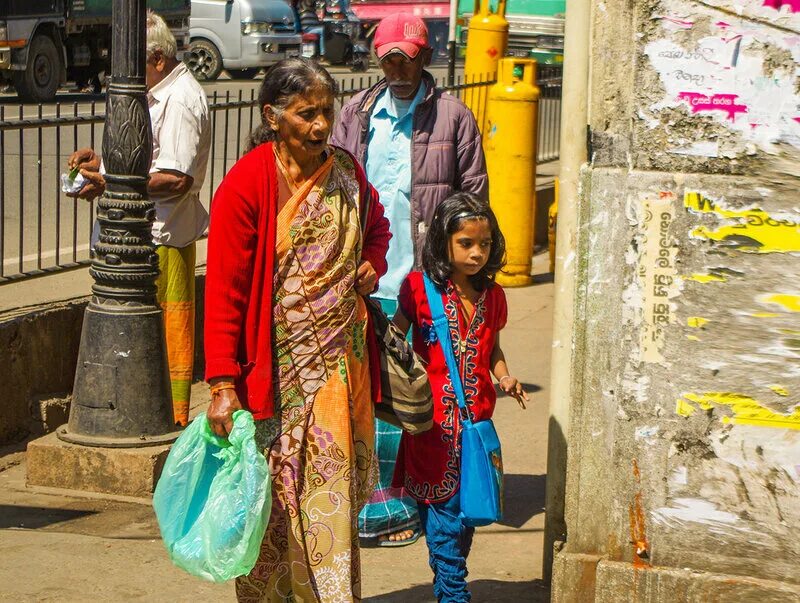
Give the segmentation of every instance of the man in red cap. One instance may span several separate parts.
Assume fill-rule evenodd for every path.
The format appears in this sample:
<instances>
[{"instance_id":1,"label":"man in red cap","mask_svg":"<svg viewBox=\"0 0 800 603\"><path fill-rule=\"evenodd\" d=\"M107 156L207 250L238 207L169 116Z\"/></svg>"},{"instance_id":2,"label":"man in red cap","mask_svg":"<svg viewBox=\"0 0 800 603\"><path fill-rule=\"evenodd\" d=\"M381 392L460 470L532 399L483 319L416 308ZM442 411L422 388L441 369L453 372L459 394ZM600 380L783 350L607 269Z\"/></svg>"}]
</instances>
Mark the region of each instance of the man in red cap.
<instances>
[{"instance_id":1,"label":"man in red cap","mask_svg":"<svg viewBox=\"0 0 800 603\"><path fill-rule=\"evenodd\" d=\"M436 88L434 79L425 69L431 58L427 27L421 19L405 12L385 17L375 32L374 45L385 78L373 87L354 96L343 108L335 125L331 143L351 151L364 166L369 181L378 191L393 234L387 255L388 271L375 295L390 318L396 312L400 285L411 270L421 270L421 257L428 225L437 206L455 192L465 191L487 199L488 183L480 133L472 113L459 99ZM442 494L437 500L457 500L446 484L439 484L436 477L423 484L405 484L405 488L393 487L392 478L401 435L401 430L376 419L376 448L380 461L380 481L374 495L359 517L359 531L362 537L377 537L380 546L399 546L413 542L419 537L420 529L415 500L420 502L421 515L428 520L428 540L436 539L430 518L437 513L438 505L429 495L430 491ZM459 592L453 601L467 600L465 559L456 560L449 554L438 555L431 549L431 563L434 568L437 592ZM454 530L461 530L459 521L454 523Z\"/></svg>"}]
</instances>

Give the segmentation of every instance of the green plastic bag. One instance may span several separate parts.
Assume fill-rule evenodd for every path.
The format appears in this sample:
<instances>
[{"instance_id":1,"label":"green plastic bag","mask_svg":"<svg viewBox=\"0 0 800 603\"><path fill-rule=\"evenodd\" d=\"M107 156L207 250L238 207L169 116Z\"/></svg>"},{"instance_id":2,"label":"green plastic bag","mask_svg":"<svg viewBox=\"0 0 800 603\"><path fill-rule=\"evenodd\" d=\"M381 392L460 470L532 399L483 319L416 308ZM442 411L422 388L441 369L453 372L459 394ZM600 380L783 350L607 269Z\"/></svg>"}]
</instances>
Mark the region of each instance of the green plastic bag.
<instances>
[{"instance_id":1,"label":"green plastic bag","mask_svg":"<svg viewBox=\"0 0 800 603\"><path fill-rule=\"evenodd\" d=\"M205 414L197 416L176 441L169 454L154 494L153 502L163 541L172 560L177 566L194 575L211 581L222 582L250 572L256 563L271 511L271 481L265 457L258 449L254 441L255 426L253 416L248 411L236 411L233 415L233 428L228 438L220 438L212 433Z\"/></svg>"}]
</instances>

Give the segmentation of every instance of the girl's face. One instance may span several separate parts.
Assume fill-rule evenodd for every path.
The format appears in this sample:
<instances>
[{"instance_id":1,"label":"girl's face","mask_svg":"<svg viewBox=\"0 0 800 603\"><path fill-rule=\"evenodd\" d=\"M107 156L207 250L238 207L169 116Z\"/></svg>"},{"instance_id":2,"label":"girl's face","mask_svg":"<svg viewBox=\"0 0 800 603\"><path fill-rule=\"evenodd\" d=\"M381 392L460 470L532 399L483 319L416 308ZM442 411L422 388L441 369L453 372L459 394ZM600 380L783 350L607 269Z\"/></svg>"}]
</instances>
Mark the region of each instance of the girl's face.
<instances>
[{"instance_id":1,"label":"girl's face","mask_svg":"<svg viewBox=\"0 0 800 603\"><path fill-rule=\"evenodd\" d=\"M282 113L279 119L265 106L264 111L270 126L277 130L278 139L285 144L289 152L301 166L310 159L320 155L326 148L334 117L334 99L332 94L326 89L319 86L315 86L302 95L296 95Z\"/></svg>"},{"instance_id":2,"label":"girl's face","mask_svg":"<svg viewBox=\"0 0 800 603\"><path fill-rule=\"evenodd\" d=\"M487 219L481 218L477 219L463 220L461 229L451 235L449 243L450 261L454 274L461 274L467 276L472 276L478 273L486 264L489 258L492 244L491 230Z\"/></svg>"}]
</instances>

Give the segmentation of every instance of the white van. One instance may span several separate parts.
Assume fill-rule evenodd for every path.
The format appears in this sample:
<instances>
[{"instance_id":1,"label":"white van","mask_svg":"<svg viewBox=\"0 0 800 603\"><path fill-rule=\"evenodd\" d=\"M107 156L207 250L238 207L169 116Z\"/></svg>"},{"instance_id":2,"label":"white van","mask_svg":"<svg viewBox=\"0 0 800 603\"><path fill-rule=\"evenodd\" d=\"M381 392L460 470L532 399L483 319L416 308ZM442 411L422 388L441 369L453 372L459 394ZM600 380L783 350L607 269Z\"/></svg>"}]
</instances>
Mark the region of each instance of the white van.
<instances>
[{"instance_id":1,"label":"white van","mask_svg":"<svg viewBox=\"0 0 800 603\"><path fill-rule=\"evenodd\" d=\"M295 19L291 6L283 0L191 0L190 45L184 59L189 68L198 80L207 81L216 79L224 68L234 79L249 79L256 75L261 68L269 66L286 57L299 56L301 51L302 37L296 30Z\"/></svg>"}]
</instances>

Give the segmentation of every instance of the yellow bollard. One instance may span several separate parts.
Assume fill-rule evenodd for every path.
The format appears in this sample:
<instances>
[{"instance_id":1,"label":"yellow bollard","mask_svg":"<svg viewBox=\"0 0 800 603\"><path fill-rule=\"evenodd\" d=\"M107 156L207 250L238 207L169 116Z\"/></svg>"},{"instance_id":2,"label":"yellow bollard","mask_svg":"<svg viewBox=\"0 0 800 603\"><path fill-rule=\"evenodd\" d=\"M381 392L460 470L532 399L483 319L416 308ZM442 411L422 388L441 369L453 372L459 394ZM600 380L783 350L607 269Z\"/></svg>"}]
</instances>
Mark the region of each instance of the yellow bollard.
<instances>
[{"instance_id":1,"label":"yellow bollard","mask_svg":"<svg viewBox=\"0 0 800 603\"><path fill-rule=\"evenodd\" d=\"M499 0L496 12L490 12L489 0L475 0L474 13L469 22L465 62L464 73L466 84L492 81L496 77L498 61L505 55L507 48L509 24L505 18L506 0ZM479 86L465 89L464 101L472 111L482 134L484 133L484 121L487 102L487 86Z\"/></svg>"},{"instance_id":2,"label":"yellow bollard","mask_svg":"<svg viewBox=\"0 0 800 603\"><path fill-rule=\"evenodd\" d=\"M535 85L536 61L531 59L504 58L500 62L498 81L490 90L486 118L486 134L484 144L489 182L489 199L506 240L507 264L496 280L503 286L524 286L532 283L531 275L534 235L536 172L537 126L539 88Z\"/></svg>"}]
</instances>

